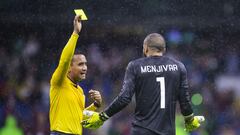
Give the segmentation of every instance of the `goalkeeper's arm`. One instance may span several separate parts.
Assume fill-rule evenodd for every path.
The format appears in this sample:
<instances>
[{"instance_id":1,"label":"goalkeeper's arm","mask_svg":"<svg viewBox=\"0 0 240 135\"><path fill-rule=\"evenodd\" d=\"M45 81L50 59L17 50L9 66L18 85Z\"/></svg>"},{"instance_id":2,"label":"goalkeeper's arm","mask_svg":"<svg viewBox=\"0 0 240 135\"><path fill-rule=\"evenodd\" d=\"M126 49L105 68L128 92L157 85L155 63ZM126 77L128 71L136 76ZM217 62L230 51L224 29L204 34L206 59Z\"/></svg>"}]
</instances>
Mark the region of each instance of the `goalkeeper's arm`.
<instances>
[{"instance_id":1,"label":"goalkeeper's arm","mask_svg":"<svg viewBox=\"0 0 240 135\"><path fill-rule=\"evenodd\" d=\"M125 73L124 81L121 92L119 94L109 106L102 112L98 114L93 114L92 117L87 120L82 122L83 126L83 127L88 128L95 129L100 127L104 122L105 121L120 111L129 104L134 94L135 84L135 76L133 70L134 68L132 63L129 63L127 69Z\"/></svg>"},{"instance_id":2,"label":"goalkeeper's arm","mask_svg":"<svg viewBox=\"0 0 240 135\"><path fill-rule=\"evenodd\" d=\"M185 124L186 130L187 131L189 132L194 130L200 127L200 122L202 122L204 121L204 117L202 116L194 116L190 101L190 96L188 88L187 72L185 67L182 63L180 66L181 74L181 80L179 89L178 98L180 104L181 112L184 116L185 120Z\"/></svg>"}]
</instances>

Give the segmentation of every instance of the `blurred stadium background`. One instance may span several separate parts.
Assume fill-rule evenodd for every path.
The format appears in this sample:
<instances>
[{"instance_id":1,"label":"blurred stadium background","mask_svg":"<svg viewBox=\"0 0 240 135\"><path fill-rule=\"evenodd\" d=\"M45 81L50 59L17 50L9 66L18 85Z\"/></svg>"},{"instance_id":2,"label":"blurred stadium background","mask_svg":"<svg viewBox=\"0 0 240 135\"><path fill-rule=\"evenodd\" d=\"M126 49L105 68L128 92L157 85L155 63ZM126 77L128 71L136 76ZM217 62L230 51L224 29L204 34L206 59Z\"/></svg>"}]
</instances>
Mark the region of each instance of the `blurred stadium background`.
<instances>
[{"instance_id":1,"label":"blurred stadium background","mask_svg":"<svg viewBox=\"0 0 240 135\"><path fill-rule=\"evenodd\" d=\"M49 80L58 62L59 56L73 29L72 22L74 15L73 9L82 7L90 20L83 22L83 28L78 43L78 47L85 52L88 60L88 79L81 83L86 93L91 88L98 89L102 92L104 99L104 104L108 105L120 91L126 65L131 60L142 56L142 42L146 35L153 32L162 33L167 41L167 55L182 61L187 67L191 90L194 110L197 115L204 115L207 119L201 128L190 135L240 135L240 129L240 69L240 1L234 0L126 0L118 1L104 0L0 0L0 135L32 135L45 135L49 134L48 112L49 108ZM134 102L111 119L99 130L93 131L85 130L83 135L129 135ZM183 129L183 120L178 110L176 122L177 128L177 135L188 135ZM10 125L10 133L8 130Z\"/></svg>"}]
</instances>

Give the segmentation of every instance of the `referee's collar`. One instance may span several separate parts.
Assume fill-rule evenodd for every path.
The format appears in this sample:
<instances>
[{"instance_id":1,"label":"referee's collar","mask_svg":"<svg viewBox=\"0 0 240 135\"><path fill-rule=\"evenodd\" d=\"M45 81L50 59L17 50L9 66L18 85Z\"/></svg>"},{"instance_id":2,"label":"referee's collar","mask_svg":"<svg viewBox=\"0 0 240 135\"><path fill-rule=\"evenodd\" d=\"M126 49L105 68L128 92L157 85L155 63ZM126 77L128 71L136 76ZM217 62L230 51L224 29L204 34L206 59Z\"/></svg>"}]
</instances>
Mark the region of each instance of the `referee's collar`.
<instances>
[{"instance_id":1,"label":"referee's collar","mask_svg":"<svg viewBox=\"0 0 240 135\"><path fill-rule=\"evenodd\" d=\"M72 85L77 88L78 86L78 84L73 82L70 78L69 76L66 77L70 80Z\"/></svg>"}]
</instances>

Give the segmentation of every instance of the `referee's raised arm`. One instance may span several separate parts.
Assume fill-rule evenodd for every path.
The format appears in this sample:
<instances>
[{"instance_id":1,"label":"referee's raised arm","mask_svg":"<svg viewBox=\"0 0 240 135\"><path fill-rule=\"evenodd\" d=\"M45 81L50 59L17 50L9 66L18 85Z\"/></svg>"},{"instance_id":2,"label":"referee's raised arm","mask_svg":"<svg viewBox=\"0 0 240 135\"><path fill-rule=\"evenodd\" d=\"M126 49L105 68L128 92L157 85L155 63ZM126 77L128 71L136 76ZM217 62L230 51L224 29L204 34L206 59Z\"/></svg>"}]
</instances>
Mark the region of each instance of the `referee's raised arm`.
<instances>
[{"instance_id":1,"label":"referee's raised arm","mask_svg":"<svg viewBox=\"0 0 240 135\"><path fill-rule=\"evenodd\" d=\"M80 31L81 31L82 27L81 20L80 16L75 16L73 23L74 29L72 34L69 40L65 46L61 54L60 60L58 66L53 75L51 81L52 84L61 85L63 80L64 76L66 76L75 50L76 46Z\"/></svg>"}]
</instances>

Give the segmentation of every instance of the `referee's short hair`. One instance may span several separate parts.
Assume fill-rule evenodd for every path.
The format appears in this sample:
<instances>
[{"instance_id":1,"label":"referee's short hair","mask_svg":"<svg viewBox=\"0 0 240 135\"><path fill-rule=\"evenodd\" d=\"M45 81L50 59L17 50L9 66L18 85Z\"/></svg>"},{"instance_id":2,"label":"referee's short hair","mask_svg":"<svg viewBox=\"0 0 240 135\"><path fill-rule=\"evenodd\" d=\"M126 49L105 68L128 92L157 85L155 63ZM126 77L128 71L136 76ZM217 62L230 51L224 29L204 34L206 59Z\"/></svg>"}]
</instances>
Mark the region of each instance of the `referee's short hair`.
<instances>
[{"instance_id":1,"label":"referee's short hair","mask_svg":"<svg viewBox=\"0 0 240 135\"><path fill-rule=\"evenodd\" d=\"M86 55L83 53L84 52L79 49L76 49L74 53L74 55Z\"/></svg>"},{"instance_id":2,"label":"referee's short hair","mask_svg":"<svg viewBox=\"0 0 240 135\"><path fill-rule=\"evenodd\" d=\"M83 52L83 51L78 50L80 49L75 49L74 55L84 55L86 58L86 56ZM72 58L71 62L71 66L74 60L73 59L75 58Z\"/></svg>"}]
</instances>

